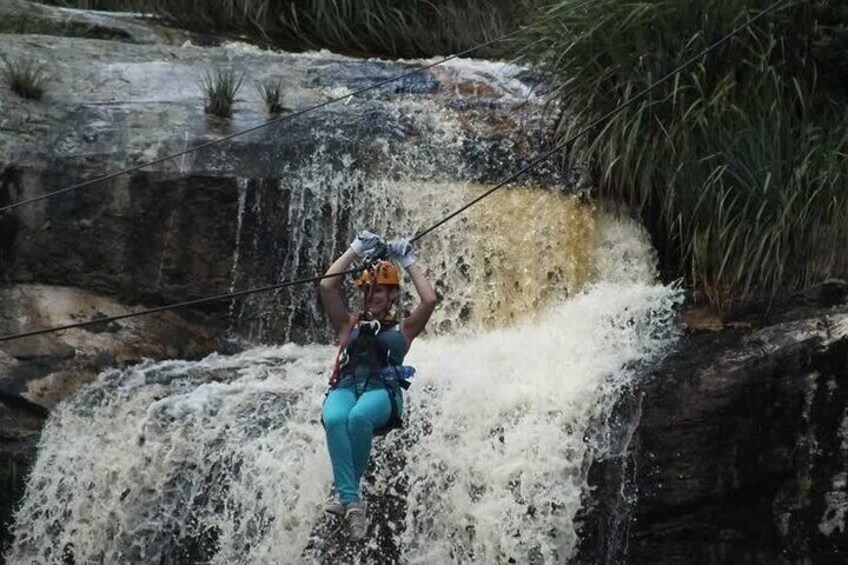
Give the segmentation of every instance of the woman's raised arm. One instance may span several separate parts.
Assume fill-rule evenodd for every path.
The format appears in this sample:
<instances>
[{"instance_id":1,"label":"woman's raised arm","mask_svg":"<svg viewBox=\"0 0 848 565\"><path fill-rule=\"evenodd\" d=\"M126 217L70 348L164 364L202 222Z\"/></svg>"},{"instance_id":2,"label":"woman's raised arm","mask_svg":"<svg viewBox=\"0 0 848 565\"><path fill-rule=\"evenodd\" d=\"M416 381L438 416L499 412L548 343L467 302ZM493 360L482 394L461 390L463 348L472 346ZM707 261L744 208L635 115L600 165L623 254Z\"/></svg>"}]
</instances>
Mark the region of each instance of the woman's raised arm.
<instances>
[{"instance_id":1,"label":"woman's raised arm","mask_svg":"<svg viewBox=\"0 0 848 565\"><path fill-rule=\"evenodd\" d=\"M341 282L342 276L338 274L348 270L357 256L353 249L349 249L334 262L324 275L338 275L322 279L319 284L320 294L323 307L329 318L332 326L340 337L346 331L351 317L343 295Z\"/></svg>"},{"instance_id":2,"label":"woman's raised arm","mask_svg":"<svg viewBox=\"0 0 848 565\"><path fill-rule=\"evenodd\" d=\"M416 258L414 249L411 243L405 239L391 241L387 246L389 257L402 265L410 276L420 300L418 305L409 316L404 319L401 325L401 330L405 337L408 344L423 331L438 302L437 296L433 287L420 268L416 264Z\"/></svg>"},{"instance_id":3,"label":"woman's raised arm","mask_svg":"<svg viewBox=\"0 0 848 565\"><path fill-rule=\"evenodd\" d=\"M412 280L420 301L410 315L403 320L401 330L405 337L408 344L423 331L438 302L438 298L432 285L426 277L419 266L414 264L406 269Z\"/></svg>"},{"instance_id":4,"label":"woman's raised arm","mask_svg":"<svg viewBox=\"0 0 848 565\"><path fill-rule=\"evenodd\" d=\"M320 294L322 304L330 319L331 325L336 331L340 338L347 332L351 314L348 309L342 291L341 274L348 270L356 258L364 255L381 244L382 239L377 235L368 231L364 231L359 233L346 252L334 261L324 275L337 275L322 279L319 284Z\"/></svg>"}]
</instances>

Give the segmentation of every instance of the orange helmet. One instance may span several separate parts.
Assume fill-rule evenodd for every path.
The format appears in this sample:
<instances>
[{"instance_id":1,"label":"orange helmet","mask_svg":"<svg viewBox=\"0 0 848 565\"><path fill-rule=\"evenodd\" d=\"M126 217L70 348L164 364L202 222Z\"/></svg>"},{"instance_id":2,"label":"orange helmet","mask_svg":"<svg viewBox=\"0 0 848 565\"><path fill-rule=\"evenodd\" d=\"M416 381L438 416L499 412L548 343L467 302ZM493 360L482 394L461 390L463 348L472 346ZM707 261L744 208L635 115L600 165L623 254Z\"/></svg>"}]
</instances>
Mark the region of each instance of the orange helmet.
<instances>
[{"instance_id":1,"label":"orange helmet","mask_svg":"<svg viewBox=\"0 0 848 565\"><path fill-rule=\"evenodd\" d=\"M400 280L398 270L392 262L384 260L378 260L371 267L364 269L360 275L356 280L355 283L358 288L362 288L377 284L395 286L400 286Z\"/></svg>"}]
</instances>

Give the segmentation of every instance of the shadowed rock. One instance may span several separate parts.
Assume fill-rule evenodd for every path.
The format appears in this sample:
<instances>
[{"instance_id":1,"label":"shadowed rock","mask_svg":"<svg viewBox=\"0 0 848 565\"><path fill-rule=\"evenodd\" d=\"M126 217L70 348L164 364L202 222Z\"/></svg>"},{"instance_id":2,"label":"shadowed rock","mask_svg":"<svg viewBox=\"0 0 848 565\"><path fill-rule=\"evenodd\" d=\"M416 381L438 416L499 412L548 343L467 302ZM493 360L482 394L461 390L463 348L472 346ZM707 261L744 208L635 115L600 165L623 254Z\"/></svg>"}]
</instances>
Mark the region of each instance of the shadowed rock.
<instances>
[{"instance_id":1,"label":"shadowed rock","mask_svg":"<svg viewBox=\"0 0 848 565\"><path fill-rule=\"evenodd\" d=\"M594 465L590 480L597 488L589 502L579 563L688 564L741 564L844 563L848 557L846 522L848 503L848 306L821 308L783 306L763 315L742 316L732 321L745 328L693 334L619 406L620 430L626 430L628 421L635 427L627 452ZM835 291L831 282L822 292L810 294L830 303Z\"/></svg>"}]
</instances>

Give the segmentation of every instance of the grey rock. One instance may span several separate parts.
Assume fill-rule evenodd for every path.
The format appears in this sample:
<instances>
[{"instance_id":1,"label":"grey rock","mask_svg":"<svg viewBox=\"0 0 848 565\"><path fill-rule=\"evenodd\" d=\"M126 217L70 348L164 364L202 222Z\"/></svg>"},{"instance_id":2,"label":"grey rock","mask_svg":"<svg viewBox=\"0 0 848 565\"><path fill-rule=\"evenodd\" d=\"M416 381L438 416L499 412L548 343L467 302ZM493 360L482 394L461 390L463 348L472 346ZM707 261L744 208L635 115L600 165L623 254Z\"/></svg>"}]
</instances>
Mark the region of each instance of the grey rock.
<instances>
[{"instance_id":1,"label":"grey rock","mask_svg":"<svg viewBox=\"0 0 848 565\"><path fill-rule=\"evenodd\" d=\"M24 0L4 0L0 5L0 33L52 35L123 41L137 43L158 43L162 41L152 27L140 22L140 17L132 14L108 14L88 11L54 7Z\"/></svg>"},{"instance_id":2,"label":"grey rock","mask_svg":"<svg viewBox=\"0 0 848 565\"><path fill-rule=\"evenodd\" d=\"M70 359L75 356L75 349L54 339L41 336L32 336L34 337L25 338L11 342L4 346L4 353L20 361L29 361L37 359L50 359L61 360Z\"/></svg>"},{"instance_id":3,"label":"grey rock","mask_svg":"<svg viewBox=\"0 0 848 565\"><path fill-rule=\"evenodd\" d=\"M18 208L0 218L0 272L7 283L37 283L75 287L111 296L127 304L160 305L196 299L295 278L314 276L346 245L351 219L347 213L329 214L319 191L331 187L299 188L303 170L318 164L339 175L365 179L395 177L395 155L414 152L403 173L431 183L447 179L492 181L528 162L549 128L539 99L531 97L529 82L488 72L467 72L468 63L432 69L359 97L265 127L270 117L252 83L270 78L282 80L284 104L298 110L382 81L388 76L417 68L418 64L359 60L326 53L287 54L235 43L209 48L160 44L143 45L72 38L0 34L0 49L13 55L27 53L48 62L51 80L43 101L23 101L7 90L0 90L0 103L9 108L0 118L0 207L206 143L246 128L260 128L253 133L121 176ZM184 314L208 317L242 337L262 341L330 339L313 299L286 290L263 296L204 304ZM214 65L237 69L248 77L230 122L207 117L199 80ZM434 116L448 111L462 141L460 163L445 162L434 139L439 118L422 117L422 107ZM567 185L552 164L533 173L535 181ZM459 96L469 99L461 113L449 107ZM290 217L295 206L304 206L304 217Z\"/></svg>"},{"instance_id":4,"label":"grey rock","mask_svg":"<svg viewBox=\"0 0 848 565\"><path fill-rule=\"evenodd\" d=\"M25 338L0 342L0 390L7 393L22 395L32 401L50 407L77 390L100 372L112 366L133 363L146 358L160 359L170 357L197 358L213 351L217 343L215 335L221 330L211 322L204 324L186 321L170 311L147 316L113 322L110 331L100 331L99 325L68 330L55 334L38 335ZM49 327L132 312L134 308L120 303L113 299L71 287L18 284L0 288L0 334L6 336L36 327Z\"/></svg>"},{"instance_id":5,"label":"grey rock","mask_svg":"<svg viewBox=\"0 0 848 565\"><path fill-rule=\"evenodd\" d=\"M750 322L751 328L693 334L620 405L618 430L636 426L625 454L595 463L590 477L595 487L584 521L584 538L578 563L725 564L844 563L848 557L848 536L846 532L848 453L848 306L826 309L784 308L764 323Z\"/></svg>"}]
</instances>

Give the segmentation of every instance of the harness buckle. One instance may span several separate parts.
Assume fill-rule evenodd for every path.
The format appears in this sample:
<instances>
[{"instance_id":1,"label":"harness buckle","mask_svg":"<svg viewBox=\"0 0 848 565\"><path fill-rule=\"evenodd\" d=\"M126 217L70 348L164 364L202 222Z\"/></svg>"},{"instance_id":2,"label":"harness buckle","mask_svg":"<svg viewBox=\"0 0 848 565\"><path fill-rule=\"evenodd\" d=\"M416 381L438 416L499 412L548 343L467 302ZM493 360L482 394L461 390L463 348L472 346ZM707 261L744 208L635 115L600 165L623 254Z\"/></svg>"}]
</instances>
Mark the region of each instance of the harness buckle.
<instances>
[{"instance_id":1,"label":"harness buckle","mask_svg":"<svg viewBox=\"0 0 848 565\"><path fill-rule=\"evenodd\" d=\"M367 329L371 334L376 336L381 330L381 325L379 321L380 320L373 319L369 320L364 320L359 322L360 330Z\"/></svg>"}]
</instances>

